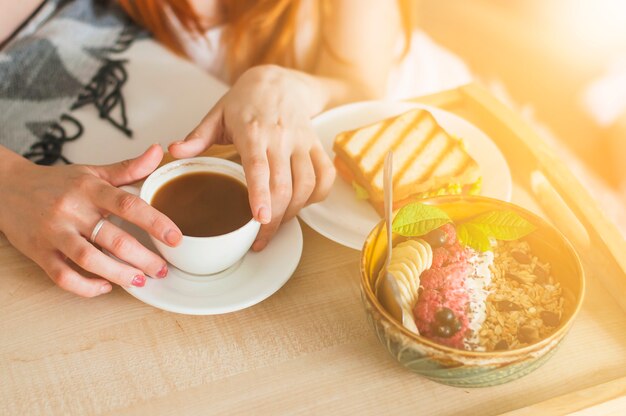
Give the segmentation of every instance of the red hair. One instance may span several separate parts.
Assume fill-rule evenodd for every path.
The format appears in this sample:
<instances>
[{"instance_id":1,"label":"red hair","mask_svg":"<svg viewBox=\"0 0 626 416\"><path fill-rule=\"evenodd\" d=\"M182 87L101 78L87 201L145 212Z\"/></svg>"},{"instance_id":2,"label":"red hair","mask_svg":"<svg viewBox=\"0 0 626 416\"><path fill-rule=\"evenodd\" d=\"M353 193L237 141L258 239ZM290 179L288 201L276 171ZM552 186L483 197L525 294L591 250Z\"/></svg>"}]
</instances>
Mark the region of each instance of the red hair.
<instances>
[{"instance_id":1,"label":"red hair","mask_svg":"<svg viewBox=\"0 0 626 416\"><path fill-rule=\"evenodd\" d=\"M276 64L287 67L295 68L297 64L295 57L295 40L301 0L231 0L223 3L222 10L227 25L225 39L229 46L227 58L230 72L233 79L251 66L262 64ZM169 22L168 10L173 13L187 31L198 34L208 29L203 23L188 0L118 0L121 5L136 22L150 31L157 40L179 55L185 55L184 48ZM416 16L416 8L413 0L398 0L405 36L405 51L410 46L410 39ZM332 3L328 3L328 8L332 9ZM330 47L325 42L322 47ZM321 3L328 0L320 0Z\"/></svg>"}]
</instances>

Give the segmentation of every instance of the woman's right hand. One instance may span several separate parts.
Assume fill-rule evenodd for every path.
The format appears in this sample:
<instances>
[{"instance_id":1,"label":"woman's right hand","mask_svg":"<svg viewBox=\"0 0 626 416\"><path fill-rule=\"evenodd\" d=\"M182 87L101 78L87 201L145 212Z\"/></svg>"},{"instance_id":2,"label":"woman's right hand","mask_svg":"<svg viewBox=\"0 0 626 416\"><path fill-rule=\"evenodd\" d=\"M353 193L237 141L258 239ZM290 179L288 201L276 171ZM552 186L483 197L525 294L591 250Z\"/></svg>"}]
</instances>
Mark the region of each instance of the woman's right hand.
<instances>
[{"instance_id":1,"label":"woman's right hand","mask_svg":"<svg viewBox=\"0 0 626 416\"><path fill-rule=\"evenodd\" d=\"M102 253L89 239L94 228L101 218L113 214L137 225L156 238L171 246L178 245L182 238L182 233L172 221L135 195L126 192L116 187L142 180L157 167L163 156L160 146L154 145L137 158L106 166L77 165L45 167L35 165L23 159L13 160L11 171L4 170L0 178L0 228L15 247L38 264L59 287L82 296L91 297L106 293L112 289L111 282L124 286L144 286L147 274L161 278L167 275L167 263L156 254L142 246L136 239L107 220L95 237L95 243L129 264L123 263ZM69 264L74 263L95 276L87 277Z\"/></svg>"}]
</instances>

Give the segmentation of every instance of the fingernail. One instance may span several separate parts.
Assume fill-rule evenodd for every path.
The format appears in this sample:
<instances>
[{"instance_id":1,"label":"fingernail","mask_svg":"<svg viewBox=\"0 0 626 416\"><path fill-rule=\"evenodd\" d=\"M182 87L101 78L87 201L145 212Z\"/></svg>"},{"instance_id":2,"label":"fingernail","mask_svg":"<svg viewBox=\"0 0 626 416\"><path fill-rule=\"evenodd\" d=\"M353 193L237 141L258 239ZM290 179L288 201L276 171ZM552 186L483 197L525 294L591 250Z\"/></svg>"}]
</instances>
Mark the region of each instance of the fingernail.
<instances>
[{"instance_id":1,"label":"fingernail","mask_svg":"<svg viewBox=\"0 0 626 416\"><path fill-rule=\"evenodd\" d=\"M164 278L167 276L168 272L168 268L166 264L164 265L163 265L161 269L157 272L156 276L159 278Z\"/></svg>"},{"instance_id":2,"label":"fingernail","mask_svg":"<svg viewBox=\"0 0 626 416\"><path fill-rule=\"evenodd\" d=\"M258 211L257 215L258 221L262 224L267 224L271 221L269 209L265 206L261 206Z\"/></svg>"},{"instance_id":3,"label":"fingernail","mask_svg":"<svg viewBox=\"0 0 626 416\"><path fill-rule=\"evenodd\" d=\"M170 145L170 146L179 145L183 144L185 142L183 141L174 141L176 142L172 142Z\"/></svg>"},{"instance_id":4,"label":"fingernail","mask_svg":"<svg viewBox=\"0 0 626 416\"><path fill-rule=\"evenodd\" d=\"M100 294L104 294L110 292L112 288L110 284L106 283L100 287Z\"/></svg>"},{"instance_id":5,"label":"fingernail","mask_svg":"<svg viewBox=\"0 0 626 416\"><path fill-rule=\"evenodd\" d=\"M266 246L267 245L267 241L265 240L257 240L253 245L252 249L255 251L259 251L263 250Z\"/></svg>"},{"instance_id":6,"label":"fingernail","mask_svg":"<svg viewBox=\"0 0 626 416\"><path fill-rule=\"evenodd\" d=\"M143 275L135 275L131 283L134 286L138 287L142 287L144 286L146 281L146 277Z\"/></svg>"},{"instance_id":7,"label":"fingernail","mask_svg":"<svg viewBox=\"0 0 626 416\"><path fill-rule=\"evenodd\" d=\"M172 229L173 230L168 230L165 235L165 240L169 245L174 246L180 241L181 237L179 233Z\"/></svg>"}]
</instances>

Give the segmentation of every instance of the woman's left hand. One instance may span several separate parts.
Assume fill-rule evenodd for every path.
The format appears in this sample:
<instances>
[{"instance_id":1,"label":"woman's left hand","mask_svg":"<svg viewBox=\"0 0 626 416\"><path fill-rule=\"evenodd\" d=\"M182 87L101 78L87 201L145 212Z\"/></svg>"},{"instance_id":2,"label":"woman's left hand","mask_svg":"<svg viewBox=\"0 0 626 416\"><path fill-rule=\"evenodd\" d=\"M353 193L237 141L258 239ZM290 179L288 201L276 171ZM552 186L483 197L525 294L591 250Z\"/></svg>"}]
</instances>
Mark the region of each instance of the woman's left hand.
<instances>
[{"instance_id":1,"label":"woman's left hand","mask_svg":"<svg viewBox=\"0 0 626 416\"><path fill-rule=\"evenodd\" d=\"M305 205L320 201L326 197L335 179L335 168L312 129L311 118L325 106L323 92L315 88L308 75L280 67L267 65L252 68L244 73L184 141L173 143L168 149L175 158L193 157L214 144L226 144L233 143L240 154L248 185L250 206L255 219L263 225L252 248L257 251L263 250L282 222L292 219Z\"/></svg>"}]
</instances>

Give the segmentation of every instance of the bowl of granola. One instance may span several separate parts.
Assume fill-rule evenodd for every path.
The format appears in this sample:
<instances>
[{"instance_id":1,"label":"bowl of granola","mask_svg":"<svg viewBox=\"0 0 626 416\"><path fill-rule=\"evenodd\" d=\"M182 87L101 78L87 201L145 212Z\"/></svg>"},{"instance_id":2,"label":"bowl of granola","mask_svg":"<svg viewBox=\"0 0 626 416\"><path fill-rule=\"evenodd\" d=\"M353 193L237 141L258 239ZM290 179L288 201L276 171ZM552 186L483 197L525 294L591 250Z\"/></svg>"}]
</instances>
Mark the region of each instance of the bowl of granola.
<instances>
[{"instance_id":1,"label":"bowl of granola","mask_svg":"<svg viewBox=\"0 0 626 416\"><path fill-rule=\"evenodd\" d=\"M425 199L405 206L394 213L391 259L386 263L387 240L384 222L379 223L368 236L361 254L361 295L367 316L381 342L398 362L412 371L437 382L459 387L478 387L502 384L530 373L553 355L572 324L581 306L585 289L584 273L579 257L567 239L554 227L538 216L514 204L480 196L451 196Z\"/></svg>"}]
</instances>

